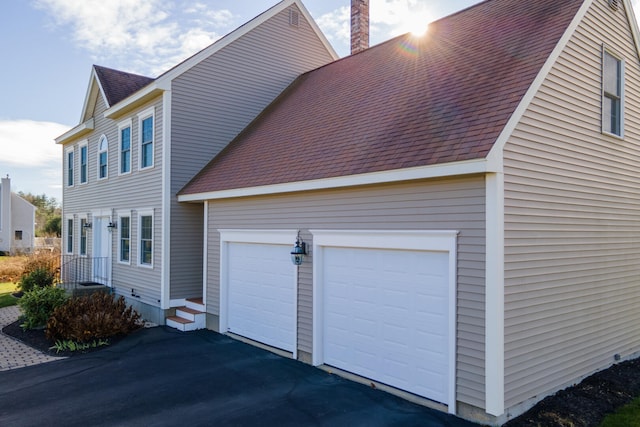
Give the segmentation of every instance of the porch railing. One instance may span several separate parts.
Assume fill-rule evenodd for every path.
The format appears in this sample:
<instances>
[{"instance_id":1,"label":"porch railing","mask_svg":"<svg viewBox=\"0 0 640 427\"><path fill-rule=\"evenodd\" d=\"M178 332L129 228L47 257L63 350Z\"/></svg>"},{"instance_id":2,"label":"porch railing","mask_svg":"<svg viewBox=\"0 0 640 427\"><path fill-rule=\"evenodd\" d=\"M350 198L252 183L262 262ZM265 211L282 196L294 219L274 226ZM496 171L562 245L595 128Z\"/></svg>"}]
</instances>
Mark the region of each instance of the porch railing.
<instances>
[{"instance_id":1,"label":"porch railing","mask_svg":"<svg viewBox=\"0 0 640 427\"><path fill-rule=\"evenodd\" d=\"M110 275L108 257L81 257L73 255L63 255L61 260L60 283L66 288L75 288L79 285L90 284L95 284L110 285Z\"/></svg>"}]
</instances>

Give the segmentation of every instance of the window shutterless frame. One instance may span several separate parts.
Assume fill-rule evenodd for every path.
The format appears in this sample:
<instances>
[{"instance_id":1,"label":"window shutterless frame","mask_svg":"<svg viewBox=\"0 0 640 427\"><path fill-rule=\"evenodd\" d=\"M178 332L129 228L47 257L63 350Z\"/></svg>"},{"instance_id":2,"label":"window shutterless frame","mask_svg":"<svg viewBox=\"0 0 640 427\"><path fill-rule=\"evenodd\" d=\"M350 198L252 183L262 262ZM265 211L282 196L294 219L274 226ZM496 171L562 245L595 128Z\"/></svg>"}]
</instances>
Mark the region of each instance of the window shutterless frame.
<instances>
[{"instance_id":1,"label":"window shutterless frame","mask_svg":"<svg viewBox=\"0 0 640 427\"><path fill-rule=\"evenodd\" d=\"M154 164L155 148L155 108L152 107L138 114L138 164L139 170L143 170L153 168Z\"/></svg>"},{"instance_id":2,"label":"window shutterless frame","mask_svg":"<svg viewBox=\"0 0 640 427\"><path fill-rule=\"evenodd\" d=\"M624 138L624 84L625 66L624 59L606 46L603 45L602 50L602 133L620 138Z\"/></svg>"}]
</instances>

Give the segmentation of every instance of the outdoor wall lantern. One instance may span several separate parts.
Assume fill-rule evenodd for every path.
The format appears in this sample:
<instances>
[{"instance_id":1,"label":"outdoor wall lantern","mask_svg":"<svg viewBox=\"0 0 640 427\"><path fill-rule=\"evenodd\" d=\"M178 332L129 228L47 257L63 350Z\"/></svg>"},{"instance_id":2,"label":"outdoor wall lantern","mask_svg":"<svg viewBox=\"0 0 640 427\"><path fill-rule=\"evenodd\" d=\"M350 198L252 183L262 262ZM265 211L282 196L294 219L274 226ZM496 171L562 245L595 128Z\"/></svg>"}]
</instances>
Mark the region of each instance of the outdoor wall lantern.
<instances>
[{"instance_id":1,"label":"outdoor wall lantern","mask_svg":"<svg viewBox=\"0 0 640 427\"><path fill-rule=\"evenodd\" d=\"M110 232L111 231L116 228L117 228L117 226L115 222L111 221L107 224L107 227Z\"/></svg>"},{"instance_id":2,"label":"outdoor wall lantern","mask_svg":"<svg viewBox=\"0 0 640 427\"><path fill-rule=\"evenodd\" d=\"M295 245L291 253L291 260L293 264L297 266L301 265L306 254L306 244L300 238L299 232L298 234Z\"/></svg>"},{"instance_id":3,"label":"outdoor wall lantern","mask_svg":"<svg viewBox=\"0 0 640 427\"><path fill-rule=\"evenodd\" d=\"M92 223L88 222L87 222L82 226L86 229L91 229L92 227Z\"/></svg>"}]
</instances>

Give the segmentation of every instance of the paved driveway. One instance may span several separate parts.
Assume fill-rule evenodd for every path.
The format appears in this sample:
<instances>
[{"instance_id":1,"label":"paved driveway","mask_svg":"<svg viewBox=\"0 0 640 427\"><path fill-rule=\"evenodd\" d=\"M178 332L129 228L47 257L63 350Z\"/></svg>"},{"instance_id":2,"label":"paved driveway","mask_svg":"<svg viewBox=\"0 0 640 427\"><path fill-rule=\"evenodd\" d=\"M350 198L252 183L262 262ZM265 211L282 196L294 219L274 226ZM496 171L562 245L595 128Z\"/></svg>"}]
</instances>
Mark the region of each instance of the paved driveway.
<instances>
[{"instance_id":1,"label":"paved driveway","mask_svg":"<svg viewBox=\"0 0 640 427\"><path fill-rule=\"evenodd\" d=\"M85 426L119 425L126 426L202 425L237 426L402 426L406 425L471 427L476 425L452 416L410 403L381 391L343 379L297 361L286 359L211 331L179 332L162 326L139 331L112 347L97 352L19 369L0 372L0 426L80 425Z\"/></svg>"}]
</instances>

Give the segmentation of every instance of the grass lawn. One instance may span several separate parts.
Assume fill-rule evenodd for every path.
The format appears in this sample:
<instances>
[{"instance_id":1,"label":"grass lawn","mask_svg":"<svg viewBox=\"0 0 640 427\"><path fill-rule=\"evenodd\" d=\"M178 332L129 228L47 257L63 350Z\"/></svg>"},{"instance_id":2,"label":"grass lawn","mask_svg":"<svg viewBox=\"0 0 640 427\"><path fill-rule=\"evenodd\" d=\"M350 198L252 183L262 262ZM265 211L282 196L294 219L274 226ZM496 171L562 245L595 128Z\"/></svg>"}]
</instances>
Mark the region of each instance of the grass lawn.
<instances>
[{"instance_id":1,"label":"grass lawn","mask_svg":"<svg viewBox=\"0 0 640 427\"><path fill-rule=\"evenodd\" d=\"M16 289L16 284L9 282L5 283L0 283L0 308L15 305L17 304L18 299L11 295Z\"/></svg>"},{"instance_id":2,"label":"grass lawn","mask_svg":"<svg viewBox=\"0 0 640 427\"><path fill-rule=\"evenodd\" d=\"M636 398L635 400L621 408L614 413L607 416L600 425L600 427L617 427L621 426L630 427L640 427L640 398Z\"/></svg>"}]
</instances>

